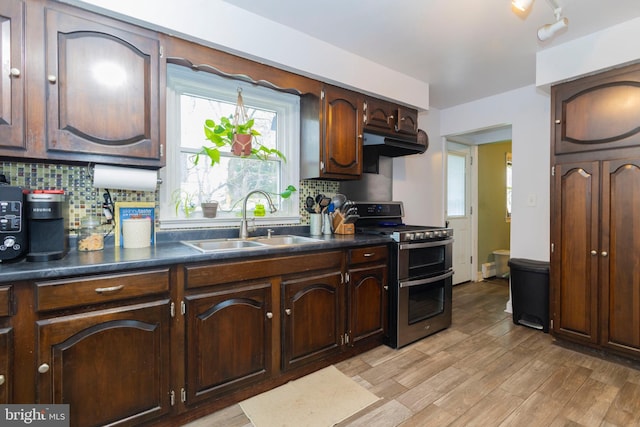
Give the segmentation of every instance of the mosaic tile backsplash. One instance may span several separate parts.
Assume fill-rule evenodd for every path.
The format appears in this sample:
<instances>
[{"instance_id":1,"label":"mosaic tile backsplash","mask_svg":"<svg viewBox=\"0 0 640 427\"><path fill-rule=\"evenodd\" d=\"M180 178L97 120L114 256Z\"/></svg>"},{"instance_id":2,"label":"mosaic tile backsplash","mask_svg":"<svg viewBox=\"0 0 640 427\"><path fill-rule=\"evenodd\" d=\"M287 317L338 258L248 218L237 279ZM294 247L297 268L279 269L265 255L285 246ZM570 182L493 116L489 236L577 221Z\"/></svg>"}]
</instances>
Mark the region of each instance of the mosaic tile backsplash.
<instances>
[{"instance_id":1,"label":"mosaic tile backsplash","mask_svg":"<svg viewBox=\"0 0 640 427\"><path fill-rule=\"evenodd\" d=\"M18 186L30 190L64 190L69 204L69 228L73 234L79 228L81 219L87 216L95 216L102 217L102 207L104 189L92 187L92 168L85 165L80 166L56 164L9 162L1 162L0 173L5 176L10 185ZM338 192L339 183L333 181L311 180L302 180L298 188L298 195L300 199L300 215L302 224L309 224L309 215L304 209L304 201L308 195L314 197L318 194L324 194L330 197ZM158 192L132 191L125 190L109 189L113 201L136 202L155 202L158 208ZM157 212L156 219L160 216Z\"/></svg>"}]
</instances>

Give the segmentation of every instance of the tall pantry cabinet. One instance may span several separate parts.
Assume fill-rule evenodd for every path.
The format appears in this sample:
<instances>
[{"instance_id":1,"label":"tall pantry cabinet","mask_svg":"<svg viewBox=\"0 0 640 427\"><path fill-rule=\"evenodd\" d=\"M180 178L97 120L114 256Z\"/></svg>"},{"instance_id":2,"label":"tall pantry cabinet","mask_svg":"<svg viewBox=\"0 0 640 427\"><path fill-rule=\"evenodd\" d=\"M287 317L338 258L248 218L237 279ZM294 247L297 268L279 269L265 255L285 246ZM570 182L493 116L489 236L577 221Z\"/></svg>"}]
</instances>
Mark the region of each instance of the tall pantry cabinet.
<instances>
[{"instance_id":1,"label":"tall pantry cabinet","mask_svg":"<svg viewBox=\"0 0 640 427\"><path fill-rule=\"evenodd\" d=\"M640 64L634 64L552 87L551 212L551 307L554 336L620 354L640 358Z\"/></svg>"}]
</instances>

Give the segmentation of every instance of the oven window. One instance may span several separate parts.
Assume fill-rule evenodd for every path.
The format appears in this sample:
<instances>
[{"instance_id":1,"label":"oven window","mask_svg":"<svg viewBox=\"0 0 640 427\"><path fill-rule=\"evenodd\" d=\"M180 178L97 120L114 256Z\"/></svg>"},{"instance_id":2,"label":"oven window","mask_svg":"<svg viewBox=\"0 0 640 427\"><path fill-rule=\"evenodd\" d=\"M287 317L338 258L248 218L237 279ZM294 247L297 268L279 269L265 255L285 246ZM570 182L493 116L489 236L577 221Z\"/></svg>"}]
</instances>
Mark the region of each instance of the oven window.
<instances>
[{"instance_id":1,"label":"oven window","mask_svg":"<svg viewBox=\"0 0 640 427\"><path fill-rule=\"evenodd\" d=\"M440 314L444 312L445 298L445 290L444 286L445 280L435 283L408 287L409 294L408 319L410 325L430 318Z\"/></svg>"},{"instance_id":2,"label":"oven window","mask_svg":"<svg viewBox=\"0 0 640 427\"><path fill-rule=\"evenodd\" d=\"M445 264L446 262L446 253L447 245L439 245L439 246L423 248L413 248L408 251L409 257L409 262L408 266L409 270L409 277L413 278L429 276L435 274L440 274L445 271L447 271L450 266Z\"/></svg>"}]
</instances>

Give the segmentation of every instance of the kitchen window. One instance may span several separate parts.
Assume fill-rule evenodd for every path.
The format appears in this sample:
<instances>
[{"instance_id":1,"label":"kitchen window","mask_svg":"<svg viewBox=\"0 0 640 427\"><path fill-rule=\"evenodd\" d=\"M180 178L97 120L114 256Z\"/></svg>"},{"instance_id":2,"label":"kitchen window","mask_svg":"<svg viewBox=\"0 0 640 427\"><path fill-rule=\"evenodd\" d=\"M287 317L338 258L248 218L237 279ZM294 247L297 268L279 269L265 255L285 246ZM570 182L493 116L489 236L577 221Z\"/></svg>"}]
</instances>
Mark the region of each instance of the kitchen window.
<instances>
[{"instance_id":1,"label":"kitchen window","mask_svg":"<svg viewBox=\"0 0 640 427\"><path fill-rule=\"evenodd\" d=\"M268 192L278 209L276 213L268 213L268 203L262 196L254 195L247 202L247 217L252 217L257 204L264 204L267 208L266 216L257 218L258 225L299 223L299 198L296 193L286 200L278 195L290 185L299 186L299 97L294 95L203 72L199 72L169 63L167 75L167 163L162 172L163 181L160 198L161 228L234 226L239 224L243 199L250 191L258 189ZM195 155L202 151L202 146L211 145L204 135L204 119L212 119L219 123L221 117L233 118L239 89L242 94L247 116L254 119L254 129L260 132L259 142L269 148L275 148L284 154L286 161L274 156L266 160L234 156L227 147L222 147L220 163L211 166L211 160L205 155L201 155L198 164L194 163ZM204 218L199 204L212 200L219 202L215 218Z\"/></svg>"}]
</instances>

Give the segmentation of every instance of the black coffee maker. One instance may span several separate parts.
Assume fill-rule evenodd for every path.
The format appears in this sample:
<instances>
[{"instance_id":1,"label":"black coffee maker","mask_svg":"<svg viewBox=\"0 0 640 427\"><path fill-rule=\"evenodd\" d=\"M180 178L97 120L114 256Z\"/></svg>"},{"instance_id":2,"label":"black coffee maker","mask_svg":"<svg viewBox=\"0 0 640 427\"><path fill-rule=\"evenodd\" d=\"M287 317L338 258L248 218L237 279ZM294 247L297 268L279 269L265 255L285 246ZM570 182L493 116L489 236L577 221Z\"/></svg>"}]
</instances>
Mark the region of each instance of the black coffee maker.
<instances>
[{"instance_id":1,"label":"black coffee maker","mask_svg":"<svg viewBox=\"0 0 640 427\"><path fill-rule=\"evenodd\" d=\"M27 261L49 261L63 258L68 253L68 208L65 195L63 190L34 190L27 195L27 214L29 237L29 251L27 255Z\"/></svg>"}]
</instances>

